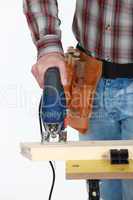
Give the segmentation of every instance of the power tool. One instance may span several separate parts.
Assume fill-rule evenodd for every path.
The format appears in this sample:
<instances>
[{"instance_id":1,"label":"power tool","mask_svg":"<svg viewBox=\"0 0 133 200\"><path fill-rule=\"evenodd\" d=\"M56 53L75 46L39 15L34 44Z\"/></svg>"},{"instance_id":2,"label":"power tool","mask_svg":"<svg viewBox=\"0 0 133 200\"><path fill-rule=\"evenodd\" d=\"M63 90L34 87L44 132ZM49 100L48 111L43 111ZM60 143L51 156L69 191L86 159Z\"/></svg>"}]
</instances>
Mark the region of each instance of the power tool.
<instances>
[{"instance_id":1,"label":"power tool","mask_svg":"<svg viewBox=\"0 0 133 200\"><path fill-rule=\"evenodd\" d=\"M60 74L58 67L50 67L46 72L44 76L44 87L42 96L40 101L39 108L39 118L40 126L41 138L41 142L42 144L46 142L66 142L67 138L67 134L65 124L65 120L67 115L66 106L66 99L63 84L62 86ZM51 160L49 162L52 170L53 176L53 178L51 187L48 200L51 200L53 190L55 182L55 172L54 165Z\"/></svg>"},{"instance_id":2,"label":"power tool","mask_svg":"<svg viewBox=\"0 0 133 200\"><path fill-rule=\"evenodd\" d=\"M67 135L65 127L65 119L67 114L66 107L66 101L65 94L63 86L61 82L60 73L58 67L50 67L46 72L44 76L44 87L43 92L40 103L39 110L39 116L41 128L41 141L42 143L47 142L59 142L64 141L65 143ZM42 125L43 123L43 127Z\"/></svg>"}]
</instances>

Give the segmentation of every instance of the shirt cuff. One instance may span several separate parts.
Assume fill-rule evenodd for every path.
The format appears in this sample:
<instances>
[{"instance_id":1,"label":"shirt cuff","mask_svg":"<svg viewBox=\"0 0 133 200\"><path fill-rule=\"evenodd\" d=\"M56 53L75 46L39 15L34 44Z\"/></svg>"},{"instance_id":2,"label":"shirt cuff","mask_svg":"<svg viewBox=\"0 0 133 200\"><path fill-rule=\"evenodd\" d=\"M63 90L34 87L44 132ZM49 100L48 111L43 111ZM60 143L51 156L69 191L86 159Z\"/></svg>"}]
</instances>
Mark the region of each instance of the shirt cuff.
<instances>
[{"instance_id":1,"label":"shirt cuff","mask_svg":"<svg viewBox=\"0 0 133 200\"><path fill-rule=\"evenodd\" d=\"M64 55L64 53L62 45L60 38L55 35L49 35L45 36L36 42L36 45L38 53L37 57L38 59L44 55L51 53L55 53L53 52L59 53L63 55Z\"/></svg>"}]
</instances>

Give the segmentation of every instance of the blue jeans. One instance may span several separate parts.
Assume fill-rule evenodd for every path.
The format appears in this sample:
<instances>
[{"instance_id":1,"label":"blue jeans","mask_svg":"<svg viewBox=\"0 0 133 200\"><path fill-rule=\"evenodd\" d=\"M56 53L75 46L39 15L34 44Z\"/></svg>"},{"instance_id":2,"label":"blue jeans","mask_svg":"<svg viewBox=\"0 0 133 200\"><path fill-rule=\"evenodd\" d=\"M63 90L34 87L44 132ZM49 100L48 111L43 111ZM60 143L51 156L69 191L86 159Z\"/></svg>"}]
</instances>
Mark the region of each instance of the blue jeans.
<instances>
[{"instance_id":1,"label":"blue jeans","mask_svg":"<svg viewBox=\"0 0 133 200\"><path fill-rule=\"evenodd\" d=\"M97 87L96 94L94 99L93 110L92 116L89 123L90 123L89 133L85 135L79 134L79 139L83 141L84 140L110 140L133 139L133 79L122 78L112 79L104 79L102 78L99 82ZM133 180L101 180L100 187L101 199L106 200L133 200Z\"/></svg>"}]
</instances>

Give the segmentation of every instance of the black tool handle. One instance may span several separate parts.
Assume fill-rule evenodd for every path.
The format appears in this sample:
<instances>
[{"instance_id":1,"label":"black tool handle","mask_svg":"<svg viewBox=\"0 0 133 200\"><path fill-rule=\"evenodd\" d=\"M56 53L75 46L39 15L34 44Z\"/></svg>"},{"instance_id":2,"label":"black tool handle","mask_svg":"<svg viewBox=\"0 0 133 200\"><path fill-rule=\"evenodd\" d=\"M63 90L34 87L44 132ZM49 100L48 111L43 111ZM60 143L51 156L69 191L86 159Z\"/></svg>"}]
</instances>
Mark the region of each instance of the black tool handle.
<instances>
[{"instance_id":1,"label":"black tool handle","mask_svg":"<svg viewBox=\"0 0 133 200\"><path fill-rule=\"evenodd\" d=\"M56 67L52 67L48 69L45 74L44 79L44 88L48 86L49 86L52 88L53 86L54 90L55 90L59 92L61 91L63 86L62 85L60 75L59 69ZM49 89L49 91L47 87L48 96L49 95L51 96L52 95L52 91L54 92L53 90Z\"/></svg>"}]
</instances>

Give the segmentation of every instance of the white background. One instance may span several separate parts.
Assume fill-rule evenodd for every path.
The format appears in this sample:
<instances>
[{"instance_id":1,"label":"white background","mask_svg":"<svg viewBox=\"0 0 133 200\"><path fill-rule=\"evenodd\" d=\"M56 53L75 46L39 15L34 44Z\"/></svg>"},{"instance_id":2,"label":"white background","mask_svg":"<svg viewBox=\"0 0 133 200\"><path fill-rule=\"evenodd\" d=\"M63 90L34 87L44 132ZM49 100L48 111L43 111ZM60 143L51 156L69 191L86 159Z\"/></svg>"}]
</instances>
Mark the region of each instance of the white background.
<instances>
[{"instance_id":1,"label":"white background","mask_svg":"<svg viewBox=\"0 0 133 200\"><path fill-rule=\"evenodd\" d=\"M19 143L26 141L40 141L38 118L38 105L41 93L42 92L35 81L30 72L32 64L36 62L36 49L32 43L30 33L24 16L22 10L22 1L14 0L10 1L1 1L0 12L0 200L47 200L52 178L51 170L49 166L48 162L32 162L22 157L19 152ZM57 175L56 184L52 200L66 200L70 199L83 200L87 199L86 190L84 181L66 181L65 178L64 162L56 162L56 171ZM75 1L59 0L60 13L60 17L62 21L63 39L63 43L65 51L67 46L76 44L71 29L71 25L74 12ZM74 140L78 138L76 133L71 129L69 129L69 139Z\"/></svg>"}]
</instances>

